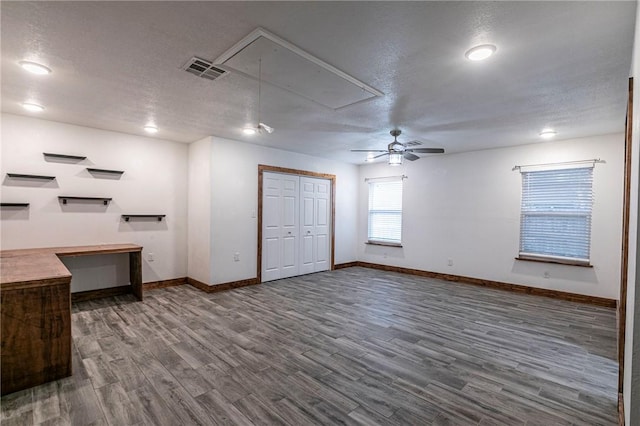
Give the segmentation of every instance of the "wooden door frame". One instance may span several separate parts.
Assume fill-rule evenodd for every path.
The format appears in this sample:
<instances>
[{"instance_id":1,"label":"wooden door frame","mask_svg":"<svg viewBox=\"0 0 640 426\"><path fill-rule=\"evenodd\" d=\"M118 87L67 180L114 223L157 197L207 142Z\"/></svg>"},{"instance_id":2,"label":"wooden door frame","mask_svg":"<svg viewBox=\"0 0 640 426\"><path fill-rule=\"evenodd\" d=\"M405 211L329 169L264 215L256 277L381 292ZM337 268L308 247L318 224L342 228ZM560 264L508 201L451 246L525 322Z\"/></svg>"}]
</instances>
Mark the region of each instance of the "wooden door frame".
<instances>
[{"instance_id":1,"label":"wooden door frame","mask_svg":"<svg viewBox=\"0 0 640 426\"><path fill-rule=\"evenodd\" d=\"M330 270L335 270L335 208L336 186L336 175L330 174L313 172L304 170L294 169L258 164L258 200L257 225L258 229L257 254L257 282L261 284L262 260L262 224L263 202L263 172L269 172L312 177L331 180L331 227L330 231L331 237Z\"/></svg>"},{"instance_id":2,"label":"wooden door frame","mask_svg":"<svg viewBox=\"0 0 640 426\"><path fill-rule=\"evenodd\" d=\"M625 135L625 148L624 171L622 236L621 257L620 291L617 314L618 318L618 361L619 366L618 383L618 393L622 394L623 390L624 374L625 348L626 316L627 289L628 277L629 232L630 201L631 193L631 165L632 143L633 111L633 93L634 89L633 82L633 77L630 77L628 85L628 100Z\"/></svg>"}]
</instances>

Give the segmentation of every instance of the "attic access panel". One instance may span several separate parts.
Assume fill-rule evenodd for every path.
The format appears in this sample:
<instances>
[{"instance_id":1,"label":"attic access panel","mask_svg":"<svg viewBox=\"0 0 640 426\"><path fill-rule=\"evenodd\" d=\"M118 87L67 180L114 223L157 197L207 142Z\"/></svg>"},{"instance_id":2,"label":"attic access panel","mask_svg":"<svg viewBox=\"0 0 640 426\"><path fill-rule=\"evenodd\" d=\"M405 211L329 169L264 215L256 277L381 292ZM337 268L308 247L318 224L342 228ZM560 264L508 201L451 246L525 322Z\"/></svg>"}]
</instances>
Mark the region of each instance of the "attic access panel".
<instances>
[{"instance_id":1,"label":"attic access panel","mask_svg":"<svg viewBox=\"0 0 640 426\"><path fill-rule=\"evenodd\" d=\"M217 64L256 80L259 78L259 64L261 60L261 81L270 84L329 108L336 110L383 95L384 94L292 44L262 29L258 28L214 61Z\"/></svg>"}]
</instances>

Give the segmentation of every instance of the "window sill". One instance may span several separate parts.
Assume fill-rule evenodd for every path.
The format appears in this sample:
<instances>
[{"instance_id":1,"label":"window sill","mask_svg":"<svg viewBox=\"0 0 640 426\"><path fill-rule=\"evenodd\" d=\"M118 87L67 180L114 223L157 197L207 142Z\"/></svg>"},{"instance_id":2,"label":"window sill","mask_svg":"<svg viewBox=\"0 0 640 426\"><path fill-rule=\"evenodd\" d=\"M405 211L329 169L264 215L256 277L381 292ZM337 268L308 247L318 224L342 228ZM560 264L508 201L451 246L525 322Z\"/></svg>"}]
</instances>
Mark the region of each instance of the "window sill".
<instances>
[{"instance_id":1,"label":"window sill","mask_svg":"<svg viewBox=\"0 0 640 426\"><path fill-rule=\"evenodd\" d=\"M401 248L403 247L402 244L398 243L383 242L377 241L366 241L365 244L370 245L374 245L392 247L397 247Z\"/></svg>"},{"instance_id":2,"label":"window sill","mask_svg":"<svg viewBox=\"0 0 640 426\"><path fill-rule=\"evenodd\" d=\"M591 268L594 266L589 263L586 263L575 261L558 259L546 258L524 257L515 257L515 260L536 262L545 263L559 264L563 265L584 267Z\"/></svg>"}]
</instances>

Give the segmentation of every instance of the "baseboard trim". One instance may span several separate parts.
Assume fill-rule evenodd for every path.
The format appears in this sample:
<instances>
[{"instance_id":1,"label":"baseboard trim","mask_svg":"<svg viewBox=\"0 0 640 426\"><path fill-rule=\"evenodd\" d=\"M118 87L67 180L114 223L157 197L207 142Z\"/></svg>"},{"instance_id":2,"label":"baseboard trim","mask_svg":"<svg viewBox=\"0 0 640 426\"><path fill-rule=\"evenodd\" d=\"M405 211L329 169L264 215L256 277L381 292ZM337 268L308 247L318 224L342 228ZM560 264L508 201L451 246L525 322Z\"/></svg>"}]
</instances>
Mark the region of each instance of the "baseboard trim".
<instances>
[{"instance_id":1,"label":"baseboard trim","mask_svg":"<svg viewBox=\"0 0 640 426\"><path fill-rule=\"evenodd\" d=\"M618 418L619 426L625 426L625 422L624 401L623 393L621 392L619 393L618 394Z\"/></svg>"},{"instance_id":2,"label":"baseboard trim","mask_svg":"<svg viewBox=\"0 0 640 426\"><path fill-rule=\"evenodd\" d=\"M351 261L353 262L349 262L337 264L334 265L334 270L358 266L359 261Z\"/></svg>"},{"instance_id":3,"label":"baseboard trim","mask_svg":"<svg viewBox=\"0 0 640 426\"><path fill-rule=\"evenodd\" d=\"M364 262L358 261L354 266L358 266L392 272L396 272L448 281L474 285L502 290L564 300L581 303L605 307L614 308L617 306L617 300L599 297L539 288L524 285L501 282L457 275L440 273L415 269Z\"/></svg>"},{"instance_id":4,"label":"baseboard trim","mask_svg":"<svg viewBox=\"0 0 640 426\"><path fill-rule=\"evenodd\" d=\"M102 298L128 294L132 293L130 284L123 286L119 286L106 288L73 293L71 295L71 299L72 303L80 302ZM150 282L143 283L143 291L165 288L187 284L187 278L185 277L180 278Z\"/></svg>"},{"instance_id":5,"label":"baseboard trim","mask_svg":"<svg viewBox=\"0 0 640 426\"><path fill-rule=\"evenodd\" d=\"M189 277L187 277L187 283L196 288L207 293L213 293L247 286L259 284L257 277L248 279L224 283L214 285L210 285Z\"/></svg>"},{"instance_id":6,"label":"baseboard trim","mask_svg":"<svg viewBox=\"0 0 640 426\"><path fill-rule=\"evenodd\" d=\"M101 289L85 291L81 292L71 293L71 302L73 303L82 302L90 300L127 294L132 294L132 289L130 285L126 285L124 286L120 286Z\"/></svg>"},{"instance_id":7,"label":"baseboard trim","mask_svg":"<svg viewBox=\"0 0 640 426\"><path fill-rule=\"evenodd\" d=\"M208 292L209 285L197 280L190 277L187 277L187 284L188 284L194 287L199 290L206 292Z\"/></svg>"},{"instance_id":8,"label":"baseboard trim","mask_svg":"<svg viewBox=\"0 0 640 426\"><path fill-rule=\"evenodd\" d=\"M187 277L183 277L179 278L149 282L143 283L143 289L144 291L156 289L160 289L170 287L183 285L187 285Z\"/></svg>"}]
</instances>

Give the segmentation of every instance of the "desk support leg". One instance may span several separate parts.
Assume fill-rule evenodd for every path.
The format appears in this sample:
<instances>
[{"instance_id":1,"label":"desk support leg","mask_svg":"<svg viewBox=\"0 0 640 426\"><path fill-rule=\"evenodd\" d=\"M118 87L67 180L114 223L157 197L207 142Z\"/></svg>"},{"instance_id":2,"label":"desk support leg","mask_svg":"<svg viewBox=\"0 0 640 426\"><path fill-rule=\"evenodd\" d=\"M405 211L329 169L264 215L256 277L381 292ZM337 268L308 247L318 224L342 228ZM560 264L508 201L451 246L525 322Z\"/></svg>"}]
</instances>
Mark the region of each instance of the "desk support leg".
<instances>
[{"instance_id":1,"label":"desk support leg","mask_svg":"<svg viewBox=\"0 0 640 426\"><path fill-rule=\"evenodd\" d=\"M132 292L139 300L143 300L142 273L142 255L140 251L135 252L129 252L130 274L130 281L132 288Z\"/></svg>"}]
</instances>

